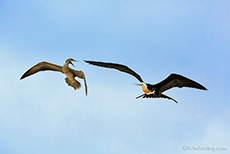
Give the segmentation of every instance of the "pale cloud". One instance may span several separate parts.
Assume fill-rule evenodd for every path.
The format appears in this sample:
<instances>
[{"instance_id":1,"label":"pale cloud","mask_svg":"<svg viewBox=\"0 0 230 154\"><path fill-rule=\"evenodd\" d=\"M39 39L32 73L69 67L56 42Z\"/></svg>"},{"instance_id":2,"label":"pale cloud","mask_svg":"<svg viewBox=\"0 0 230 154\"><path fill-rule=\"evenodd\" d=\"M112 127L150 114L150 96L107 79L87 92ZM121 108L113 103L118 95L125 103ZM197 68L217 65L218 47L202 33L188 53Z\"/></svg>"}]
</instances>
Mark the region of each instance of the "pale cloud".
<instances>
[{"instance_id":1,"label":"pale cloud","mask_svg":"<svg viewBox=\"0 0 230 154\"><path fill-rule=\"evenodd\" d=\"M229 151L230 149L229 140L230 136L229 127L229 123L227 123L228 118L226 118L230 116L230 114L228 113L223 113L225 114L220 114L218 115L208 123L206 132L205 132L201 138L201 140L197 143L202 145L217 146L227 147Z\"/></svg>"},{"instance_id":2,"label":"pale cloud","mask_svg":"<svg viewBox=\"0 0 230 154\"><path fill-rule=\"evenodd\" d=\"M204 133L200 135L197 139L189 143L188 142L183 144L181 147L181 151L178 153L188 153L209 154L213 152L216 152L221 154L225 154L229 153L230 149L229 142L230 133L229 132L229 125L230 124L226 123L227 119L226 116L228 117L230 116L228 112L227 114L221 114L214 117L216 118L212 119L208 119L208 120L207 124L204 125L205 129Z\"/></svg>"}]
</instances>

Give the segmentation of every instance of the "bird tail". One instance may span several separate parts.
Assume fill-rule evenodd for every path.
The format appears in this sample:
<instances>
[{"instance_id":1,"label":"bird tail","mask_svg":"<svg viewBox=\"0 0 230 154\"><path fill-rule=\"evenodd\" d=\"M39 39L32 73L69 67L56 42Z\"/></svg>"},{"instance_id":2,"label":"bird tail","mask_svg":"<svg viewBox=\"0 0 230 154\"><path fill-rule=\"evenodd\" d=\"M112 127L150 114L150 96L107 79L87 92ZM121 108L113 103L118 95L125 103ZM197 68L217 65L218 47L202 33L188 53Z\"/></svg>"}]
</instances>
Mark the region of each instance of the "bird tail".
<instances>
[{"instance_id":1,"label":"bird tail","mask_svg":"<svg viewBox=\"0 0 230 154\"><path fill-rule=\"evenodd\" d=\"M172 100L176 103L178 103L176 100L166 95L162 94L160 94L159 97L164 98L166 98Z\"/></svg>"},{"instance_id":2,"label":"bird tail","mask_svg":"<svg viewBox=\"0 0 230 154\"><path fill-rule=\"evenodd\" d=\"M73 87L75 90L81 88L81 84L76 80L72 81L68 78L65 78L65 80L68 85L69 86Z\"/></svg>"},{"instance_id":3,"label":"bird tail","mask_svg":"<svg viewBox=\"0 0 230 154\"><path fill-rule=\"evenodd\" d=\"M136 97L136 99L137 99L142 97L143 98L164 98L172 100L176 103L178 103L176 100L166 95L162 94L157 95L153 94L145 94L145 93L141 95Z\"/></svg>"},{"instance_id":4,"label":"bird tail","mask_svg":"<svg viewBox=\"0 0 230 154\"><path fill-rule=\"evenodd\" d=\"M136 99L140 98L145 96L147 94L143 94L141 95L136 97Z\"/></svg>"}]
</instances>

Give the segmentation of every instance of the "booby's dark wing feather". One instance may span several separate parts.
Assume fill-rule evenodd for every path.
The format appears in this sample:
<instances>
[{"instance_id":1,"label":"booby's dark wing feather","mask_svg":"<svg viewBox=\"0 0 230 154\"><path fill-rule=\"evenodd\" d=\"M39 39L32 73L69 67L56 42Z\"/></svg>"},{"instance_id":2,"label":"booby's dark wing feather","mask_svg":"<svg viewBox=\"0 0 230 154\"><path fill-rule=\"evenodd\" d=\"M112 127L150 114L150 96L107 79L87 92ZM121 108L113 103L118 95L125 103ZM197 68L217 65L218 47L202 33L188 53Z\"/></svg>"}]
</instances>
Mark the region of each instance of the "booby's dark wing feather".
<instances>
[{"instance_id":1,"label":"booby's dark wing feather","mask_svg":"<svg viewBox=\"0 0 230 154\"><path fill-rule=\"evenodd\" d=\"M126 66L121 64L109 63L104 62L88 61L86 60L84 61L90 64L102 67L111 68L119 70L119 71L127 73L135 77L141 82L143 82L143 81L139 75L131 69L130 68Z\"/></svg>"},{"instance_id":2,"label":"booby's dark wing feather","mask_svg":"<svg viewBox=\"0 0 230 154\"><path fill-rule=\"evenodd\" d=\"M50 63L44 61L42 62L41 62L35 65L25 72L20 79L20 80L24 78L34 74L40 71L44 71L49 70L62 72L63 74L62 69L62 67L61 66Z\"/></svg>"},{"instance_id":3,"label":"booby's dark wing feather","mask_svg":"<svg viewBox=\"0 0 230 154\"><path fill-rule=\"evenodd\" d=\"M174 87L178 87L180 88L185 87L196 88L202 90L207 90L207 88L206 88L200 84L192 80L180 75L176 74L170 74L167 78L160 82L155 85L157 87L160 89L160 93Z\"/></svg>"},{"instance_id":4,"label":"booby's dark wing feather","mask_svg":"<svg viewBox=\"0 0 230 154\"><path fill-rule=\"evenodd\" d=\"M137 98L137 99L141 97L144 98L164 98L172 100L177 103L178 103L176 100L168 96L163 94L159 94L159 96L158 96L154 94L145 94L141 95L135 98Z\"/></svg>"},{"instance_id":5,"label":"booby's dark wing feather","mask_svg":"<svg viewBox=\"0 0 230 154\"><path fill-rule=\"evenodd\" d=\"M83 71L79 71L72 69L71 70L74 75L75 78L76 76L84 80L85 88L85 92L87 96L87 86L86 79L85 75Z\"/></svg>"}]
</instances>

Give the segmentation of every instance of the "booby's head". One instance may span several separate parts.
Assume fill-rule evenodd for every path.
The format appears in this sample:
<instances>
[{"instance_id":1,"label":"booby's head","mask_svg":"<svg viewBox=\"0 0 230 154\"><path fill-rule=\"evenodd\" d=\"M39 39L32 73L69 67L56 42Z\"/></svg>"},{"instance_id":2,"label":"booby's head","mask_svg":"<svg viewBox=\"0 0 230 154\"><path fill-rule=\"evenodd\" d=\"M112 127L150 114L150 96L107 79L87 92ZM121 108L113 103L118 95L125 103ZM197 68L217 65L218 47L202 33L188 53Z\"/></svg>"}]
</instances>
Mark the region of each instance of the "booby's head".
<instances>
[{"instance_id":1,"label":"booby's head","mask_svg":"<svg viewBox=\"0 0 230 154\"><path fill-rule=\"evenodd\" d=\"M143 87L142 88L143 92L146 92L144 93L149 94L151 92L148 88L146 84L143 82L139 83L141 84L134 83L135 85Z\"/></svg>"},{"instance_id":2,"label":"booby's head","mask_svg":"<svg viewBox=\"0 0 230 154\"><path fill-rule=\"evenodd\" d=\"M68 64L70 64L74 66L75 67L73 63L72 62L72 61L77 62L78 62L78 61L71 58L67 59L65 63Z\"/></svg>"}]
</instances>

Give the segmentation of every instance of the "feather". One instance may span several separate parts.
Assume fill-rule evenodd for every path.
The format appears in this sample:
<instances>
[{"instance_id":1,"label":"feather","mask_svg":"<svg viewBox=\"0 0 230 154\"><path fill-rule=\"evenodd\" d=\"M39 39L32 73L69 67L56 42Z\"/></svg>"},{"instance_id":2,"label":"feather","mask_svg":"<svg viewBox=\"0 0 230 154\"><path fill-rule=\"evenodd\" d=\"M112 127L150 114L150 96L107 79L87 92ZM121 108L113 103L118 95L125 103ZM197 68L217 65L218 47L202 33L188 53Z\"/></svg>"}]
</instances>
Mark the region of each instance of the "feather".
<instances>
[{"instance_id":1,"label":"feather","mask_svg":"<svg viewBox=\"0 0 230 154\"><path fill-rule=\"evenodd\" d=\"M86 61L86 60L84 61L90 64L102 67L110 68L118 70L122 72L128 73L129 74L133 76L139 80L140 82L144 82L143 81L139 75L131 69L128 67L124 65L120 64L110 63L102 62L90 61Z\"/></svg>"}]
</instances>

